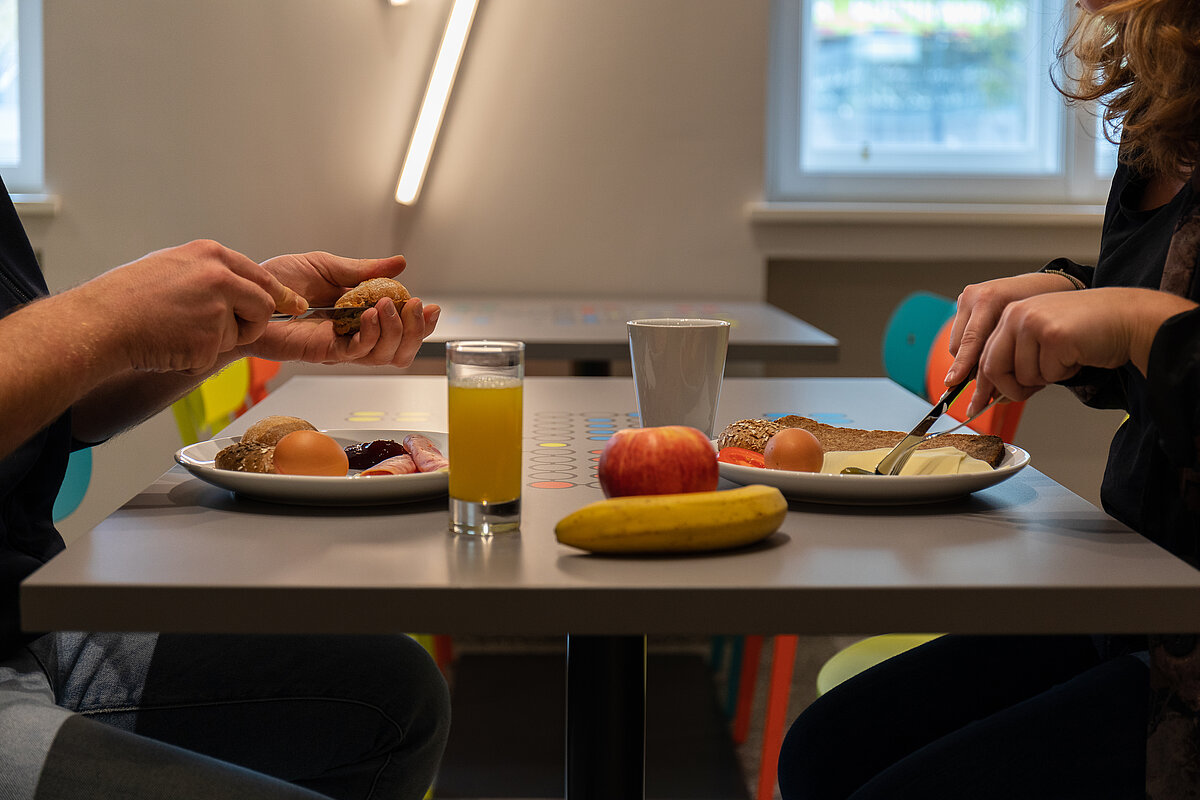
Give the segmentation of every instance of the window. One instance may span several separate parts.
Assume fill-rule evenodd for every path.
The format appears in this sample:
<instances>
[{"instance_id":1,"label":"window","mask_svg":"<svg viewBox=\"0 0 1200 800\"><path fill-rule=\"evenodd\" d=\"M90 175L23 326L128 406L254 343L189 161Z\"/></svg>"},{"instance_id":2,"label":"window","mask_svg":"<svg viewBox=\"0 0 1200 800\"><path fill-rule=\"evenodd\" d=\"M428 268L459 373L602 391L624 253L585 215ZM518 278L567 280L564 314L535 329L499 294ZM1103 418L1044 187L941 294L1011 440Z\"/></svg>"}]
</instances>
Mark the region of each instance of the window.
<instances>
[{"instance_id":1,"label":"window","mask_svg":"<svg viewBox=\"0 0 1200 800\"><path fill-rule=\"evenodd\" d=\"M1049 81L1054 49L1065 30L1070 0L774 0L768 133L768 200L864 201L1099 202L1106 192L1114 157L1090 109L1068 107Z\"/></svg>"},{"instance_id":2,"label":"window","mask_svg":"<svg viewBox=\"0 0 1200 800\"><path fill-rule=\"evenodd\" d=\"M42 73L41 0L0 0L0 171L10 192L43 192Z\"/></svg>"}]
</instances>

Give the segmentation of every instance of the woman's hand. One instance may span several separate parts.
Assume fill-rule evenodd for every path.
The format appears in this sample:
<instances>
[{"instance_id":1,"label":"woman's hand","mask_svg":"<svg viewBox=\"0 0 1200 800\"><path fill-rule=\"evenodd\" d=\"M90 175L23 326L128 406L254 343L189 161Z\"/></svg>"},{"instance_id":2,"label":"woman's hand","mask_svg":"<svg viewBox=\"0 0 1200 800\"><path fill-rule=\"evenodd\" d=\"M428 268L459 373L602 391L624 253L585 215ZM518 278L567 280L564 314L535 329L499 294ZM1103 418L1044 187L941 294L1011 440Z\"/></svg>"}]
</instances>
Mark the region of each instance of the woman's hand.
<instances>
[{"instance_id":1,"label":"woman's hand","mask_svg":"<svg viewBox=\"0 0 1200 800\"><path fill-rule=\"evenodd\" d=\"M1145 374L1154 337L1165 320L1197 307L1194 301L1158 290L1114 287L1062 293L1055 292L1008 303L982 349L976 390L968 413L973 413L983 407L995 392L1015 401L1024 400L1048 384L1068 379L1084 367L1116 368L1131 361Z\"/></svg>"},{"instance_id":2,"label":"woman's hand","mask_svg":"<svg viewBox=\"0 0 1200 800\"><path fill-rule=\"evenodd\" d=\"M349 336L335 335L330 322L311 320L271 323L257 341L245 348L247 354L275 360L293 360L327 364L351 362L364 365L406 367L412 363L424 338L433 331L441 310L437 305L425 306L419 298L413 297L398 310L392 300L385 297L361 315L359 332ZM282 283L303 295L312 306L331 306L346 291L371 278L396 276L407 267L403 255L380 259L357 259L341 257L322 252L279 256L262 264Z\"/></svg>"},{"instance_id":3,"label":"woman's hand","mask_svg":"<svg viewBox=\"0 0 1200 800\"><path fill-rule=\"evenodd\" d=\"M1010 303L1042 294L1074 290L1076 286L1068 279L1058 274L1030 273L967 286L959 296L949 344L951 353L955 355L955 360L946 376L946 385L952 385L966 378L979 361L985 343L996 327L1005 309ZM975 396L985 403L987 398L977 387Z\"/></svg>"}]
</instances>

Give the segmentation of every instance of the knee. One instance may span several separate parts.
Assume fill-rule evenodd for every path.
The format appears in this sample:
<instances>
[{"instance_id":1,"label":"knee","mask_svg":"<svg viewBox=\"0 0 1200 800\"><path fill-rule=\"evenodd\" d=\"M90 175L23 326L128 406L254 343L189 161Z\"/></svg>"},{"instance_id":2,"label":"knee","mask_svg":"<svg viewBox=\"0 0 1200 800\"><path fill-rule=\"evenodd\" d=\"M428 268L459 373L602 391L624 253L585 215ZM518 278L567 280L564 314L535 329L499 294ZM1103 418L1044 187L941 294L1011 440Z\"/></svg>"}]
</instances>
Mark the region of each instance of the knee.
<instances>
[{"instance_id":1,"label":"knee","mask_svg":"<svg viewBox=\"0 0 1200 800\"><path fill-rule=\"evenodd\" d=\"M846 739L840 734L836 720L830 719L826 704L819 699L809 706L792 724L782 743L778 761L778 783L781 796L786 800L797 798L812 800L845 796L837 778L841 772L839 765L845 758Z\"/></svg>"},{"instance_id":2,"label":"knee","mask_svg":"<svg viewBox=\"0 0 1200 800\"><path fill-rule=\"evenodd\" d=\"M383 674L391 676L392 711L396 719L402 720L406 744L418 743L433 745L440 754L449 733L451 706L449 687L437 664L424 648L407 636L397 636L391 643L381 669Z\"/></svg>"}]
</instances>

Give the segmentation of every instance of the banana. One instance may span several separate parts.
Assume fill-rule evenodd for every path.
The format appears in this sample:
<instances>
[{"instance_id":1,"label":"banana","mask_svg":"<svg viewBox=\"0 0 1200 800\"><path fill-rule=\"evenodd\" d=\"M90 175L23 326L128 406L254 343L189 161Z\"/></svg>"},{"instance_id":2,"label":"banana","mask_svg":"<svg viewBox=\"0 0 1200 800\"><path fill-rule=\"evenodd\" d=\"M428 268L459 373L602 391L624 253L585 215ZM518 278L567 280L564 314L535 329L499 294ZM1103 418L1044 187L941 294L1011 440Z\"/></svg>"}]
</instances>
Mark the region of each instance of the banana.
<instances>
[{"instance_id":1,"label":"banana","mask_svg":"<svg viewBox=\"0 0 1200 800\"><path fill-rule=\"evenodd\" d=\"M702 551L738 547L764 539L779 528L787 512L787 503L778 488L762 485L749 485L731 490L617 497L594 502L571 513L558 522L554 531L559 542L593 552L614 553Z\"/></svg>"}]
</instances>

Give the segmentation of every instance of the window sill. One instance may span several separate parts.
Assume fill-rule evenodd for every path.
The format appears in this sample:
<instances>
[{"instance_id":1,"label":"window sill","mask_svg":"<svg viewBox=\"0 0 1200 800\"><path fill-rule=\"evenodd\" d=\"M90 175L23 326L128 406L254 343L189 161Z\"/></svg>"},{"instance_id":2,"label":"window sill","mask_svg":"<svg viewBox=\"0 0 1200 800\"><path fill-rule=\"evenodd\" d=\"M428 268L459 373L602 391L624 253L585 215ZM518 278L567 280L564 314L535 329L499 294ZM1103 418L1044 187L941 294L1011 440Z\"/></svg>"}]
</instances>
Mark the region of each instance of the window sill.
<instances>
[{"instance_id":1,"label":"window sill","mask_svg":"<svg viewBox=\"0 0 1200 800\"><path fill-rule=\"evenodd\" d=\"M1026 226L1083 226L1092 228L1102 223L1104 205L976 203L789 202L755 201L747 204L746 213L753 224L804 224L855 223L944 226L949 225Z\"/></svg>"},{"instance_id":2,"label":"window sill","mask_svg":"<svg viewBox=\"0 0 1200 800\"><path fill-rule=\"evenodd\" d=\"M10 195L19 217L23 219L37 217L51 217L56 216L60 208L60 199L57 195L49 194L14 193Z\"/></svg>"},{"instance_id":3,"label":"window sill","mask_svg":"<svg viewBox=\"0 0 1200 800\"><path fill-rule=\"evenodd\" d=\"M1043 262L1060 255L1086 261L1095 260L1105 207L1097 205L931 203L811 202L780 202L752 201L744 209L758 248L769 257L830 260L867 259L889 261L910 261L928 259L1010 260Z\"/></svg>"}]
</instances>

